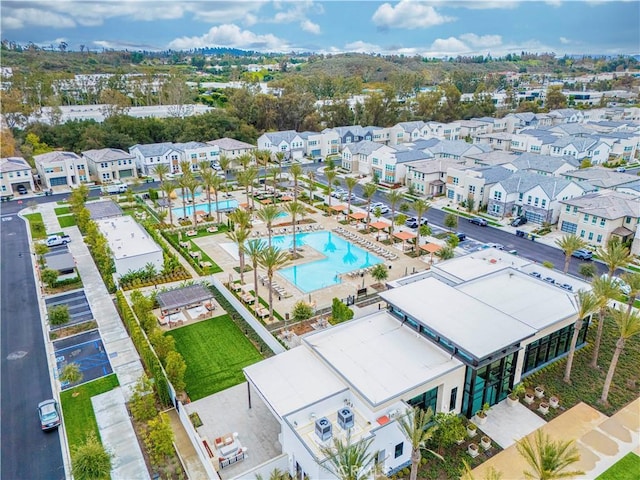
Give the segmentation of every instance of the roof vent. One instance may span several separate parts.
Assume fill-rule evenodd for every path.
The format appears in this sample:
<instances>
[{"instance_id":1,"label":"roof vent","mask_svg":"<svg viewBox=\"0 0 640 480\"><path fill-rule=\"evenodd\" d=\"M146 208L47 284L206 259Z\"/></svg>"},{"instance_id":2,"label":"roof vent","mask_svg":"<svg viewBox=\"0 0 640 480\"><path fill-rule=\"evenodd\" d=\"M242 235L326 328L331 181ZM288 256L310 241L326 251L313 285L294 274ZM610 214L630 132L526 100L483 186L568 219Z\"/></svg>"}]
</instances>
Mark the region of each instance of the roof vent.
<instances>
[{"instance_id":1,"label":"roof vent","mask_svg":"<svg viewBox=\"0 0 640 480\"><path fill-rule=\"evenodd\" d=\"M337 415L337 421L342 429L346 430L354 426L354 415L351 409L347 407L345 407L338 410Z\"/></svg>"},{"instance_id":2,"label":"roof vent","mask_svg":"<svg viewBox=\"0 0 640 480\"><path fill-rule=\"evenodd\" d=\"M315 421L315 432L321 441L329 440L332 436L332 426L330 422L325 416Z\"/></svg>"}]
</instances>

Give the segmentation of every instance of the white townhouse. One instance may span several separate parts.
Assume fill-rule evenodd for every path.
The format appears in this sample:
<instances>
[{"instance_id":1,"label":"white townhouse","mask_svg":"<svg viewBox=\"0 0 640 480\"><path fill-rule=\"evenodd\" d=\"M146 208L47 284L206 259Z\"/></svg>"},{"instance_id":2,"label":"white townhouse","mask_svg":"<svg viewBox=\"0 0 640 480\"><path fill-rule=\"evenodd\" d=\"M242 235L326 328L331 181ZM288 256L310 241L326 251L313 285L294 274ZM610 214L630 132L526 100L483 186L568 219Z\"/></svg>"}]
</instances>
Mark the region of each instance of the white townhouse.
<instances>
[{"instance_id":1,"label":"white townhouse","mask_svg":"<svg viewBox=\"0 0 640 480\"><path fill-rule=\"evenodd\" d=\"M636 157L636 155L640 146L640 126L637 131L633 133L629 132L624 132L618 131L605 134L596 135L598 139L610 146L610 155L625 162L632 162Z\"/></svg>"},{"instance_id":2,"label":"white townhouse","mask_svg":"<svg viewBox=\"0 0 640 480\"><path fill-rule=\"evenodd\" d=\"M626 242L634 238L640 224L640 195L619 192L608 190L603 190L598 192L562 201L560 216L558 224L561 231L577 235L592 246L604 246L613 238Z\"/></svg>"},{"instance_id":3,"label":"white townhouse","mask_svg":"<svg viewBox=\"0 0 640 480\"><path fill-rule=\"evenodd\" d=\"M478 134L473 137L473 144L485 144L490 146L495 150L510 151L513 134L507 132L501 131L497 131L497 132Z\"/></svg>"},{"instance_id":4,"label":"white townhouse","mask_svg":"<svg viewBox=\"0 0 640 480\"><path fill-rule=\"evenodd\" d=\"M561 176L567 172L576 170L580 166L580 162L571 156L555 157L548 155L540 155L529 153L515 156L510 162L503 164L504 167L513 171L527 171L541 175L556 176Z\"/></svg>"},{"instance_id":5,"label":"white townhouse","mask_svg":"<svg viewBox=\"0 0 640 480\"><path fill-rule=\"evenodd\" d=\"M91 179L99 183L110 183L114 181L123 181L127 179L137 178L136 157L129 153L119 149L111 148L95 149L82 152L82 158L86 161Z\"/></svg>"},{"instance_id":6,"label":"white townhouse","mask_svg":"<svg viewBox=\"0 0 640 480\"><path fill-rule=\"evenodd\" d=\"M443 123L439 122L430 121L425 123L425 133L424 138L436 138L442 140L456 141L460 139L460 126L458 122Z\"/></svg>"},{"instance_id":7,"label":"white townhouse","mask_svg":"<svg viewBox=\"0 0 640 480\"><path fill-rule=\"evenodd\" d=\"M31 167L25 159L21 157L9 157L5 158L0 158L0 197L8 197L16 194L18 186L21 185L32 192L35 189Z\"/></svg>"},{"instance_id":8,"label":"white townhouse","mask_svg":"<svg viewBox=\"0 0 640 480\"><path fill-rule=\"evenodd\" d=\"M190 141L192 142L178 143L174 143L173 148L179 152L179 159L177 162L172 159L171 163L172 173L182 173L180 165L180 161L188 161L190 164L191 171L198 171L200 162L206 162L206 164L210 165L214 162L218 162L220 157L219 147L202 142Z\"/></svg>"},{"instance_id":9,"label":"white townhouse","mask_svg":"<svg viewBox=\"0 0 640 480\"><path fill-rule=\"evenodd\" d=\"M637 181L639 177L626 173L620 172L599 166L596 166L567 172L562 176L567 179L579 181L586 181L595 187L596 190L608 189L613 190L620 190Z\"/></svg>"},{"instance_id":10,"label":"white townhouse","mask_svg":"<svg viewBox=\"0 0 640 480\"><path fill-rule=\"evenodd\" d=\"M504 118L484 117L471 118L472 120L479 122L483 122L487 124L487 133L505 132L507 128L507 123Z\"/></svg>"},{"instance_id":11,"label":"white townhouse","mask_svg":"<svg viewBox=\"0 0 640 480\"><path fill-rule=\"evenodd\" d=\"M390 128L390 137L391 143L395 145L405 143L414 142L420 139L426 138L426 124L422 121L412 121L408 122L401 122Z\"/></svg>"},{"instance_id":12,"label":"white townhouse","mask_svg":"<svg viewBox=\"0 0 640 480\"><path fill-rule=\"evenodd\" d=\"M525 112L520 113L510 113L505 116L504 119L506 126L506 132L515 133L520 130L527 127L536 128L553 125L547 114Z\"/></svg>"},{"instance_id":13,"label":"white townhouse","mask_svg":"<svg viewBox=\"0 0 640 480\"><path fill-rule=\"evenodd\" d=\"M460 126L460 130L459 132L460 138L465 139L469 138L474 140L477 136L489 133L490 125L486 122L470 119L472 120L459 120L458 123Z\"/></svg>"},{"instance_id":14,"label":"white townhouse","mask_svg":"<svg viewBox=\"0 0 640 480\"><path fill-rule=\"evenodd\" d=\"M154 170L157 165L164 164L169 168L170 172L175 173L173 165L178 164L181 158L181 152L174 148L172 143L166 141L165 143L145 144L137 144L129 148L129 152L136 157L136 166L141 175L150 175L154 174Z\"/></svg>"},{"instance_id":15,"label":"white townhouse","mask_svg":"<svg viewBox=\"0 0 640 480\"><path fill-rule=\"evenodd\" d=\"M468 165L487 166L494 166L507 164L514 160L517 156L516 154L499 150L492 150L494 151L484 152L473 154L466 154L464 157Z\"/></svg>"},{"instance_id":16,"label":"white townhouse","mask_svg":"<svg viewBox=\"0 0 640 480\"><path fill-rule=\"evenodd\" d=\"M570 108L566 108L564 109L559 109L550 111L547 115L551 120L553 125L557 125L563 123L582 123L584 119L583 111Z\"/></svg>"},{"instance_id":17,"label":"white townhouse","mask_svg":"<svg viewBox=\"0 0 640 480\"><path fill-rule=\"evenodd\" d=\"M518 132L512 134L510 146L510 150L516 153L531 153L549 155L551 150L551 145L559 139L560 135L545 129L535 129L524 129Z\"/></svg>"},{"instance_id":18,"label":"white townhouse","mask_svg":"<svg viewBox=\"0 0 640 480\"><path fill-rule=\"evenodd\" d=\"M599 139L590 137L586 138L580 137L572 137L566 136L556 139L550 146L549 155L554 156L572 156L578 160L589 159L592 164L600 164L605 162L609 159L609 155L611 151L611 146Z\"/></svg>"},{"instance_id":19,"label":"white townhouse","mask_svg":"<svg viewBox=\"0 0 640 480\"><path fill-rule=\"evenodd\" d=\"M305 152L305 142L302 136L294 130L288 130L290 131L272 132L265 133L258 138L257 144L259 150L269 150L273 154L280 153L284 153L287 159L297 160L302 158Z\"/></svg>"},{"instance_id":20,"label":"white townhouse","mask_svg":"<svg viewBox=\"0 0 640 480\"><path fill-rule=\"evenodd\" d=\"M345 145L342 151L341 167L351 173L355 173L361 175L371 175L372 156L378 149L383 149L387 152L391 153L391 148L372 141L364 140L359 142Z\"/></svg>"},{"instance_id":21,"label":"white townhouse","mask_svg":"<svg viewBox=\"0 0 640 480\"><path fill-rule=\"evenodd\" d=\"M447 173L450 168L456 166L463 168L465 163L463 159L433 158L425 160L412 161L406 164L406 185L412 189L417 194L432 197L444 195L447 178Z\"/></svg>"},{"instance_id":22,"label":"white townhouse","mask_svg":"<svg viewBox=\"0 0 640 480\"><path fill-rule=\"evenodd\" d=\"M446 175L446 194L447 198L457 205L472 200L476 210L488 204L489 196L491 187L497 183L510 177L514 173L503 166L474 167L455 165L448 168Z\"/></svg>"},{"instance_id":23,"label":"white townhouse","mask_svg":"<svg viewBox=\"0 0 640 480\"><path fill-rule=\"evenodd\" d=\"M206 142L207 144L217 148L220 156L224 156L232 160L232 161L244 155L252 155L257 148L256 146L245 142L226 137Z\"/></svg>"},{"instance_id":24,"label":"white townhouse","mask_svg":"<svg viewBox=\"0 0 640 480\"><path fill-rule=\"evenodd\" d=\"M378 178L380 183L386 185L392 185L407 184L407 166L414 162L418 162L433 158L433 155L428 152L398 146L392 147L395 151L388 156L383 158L384 164L377 165L374 156L372 167L373 175Z\"/></svg>"},{"instance_id":25,"label":"white townhouse","mask_svg":"<svg viewBox=\"0 0 640 480\"><path fill-rule=\"evenodd\" d=\"M462 140L443 140L432 138L430 139L416 142L414 148L429 152L436 158L441 158L464 159L469 156L492 151L491 147L487 145L477 144L470 144Z\"/></svg>"},{"instance_id":26,"label":"white townhouse","mask_svg":"<svg viewBox=\"0 0 640 480\"><path fill-rule=\"evenodd\" d=\"M34 156L35 165L41 180L43 188L49 189L56 186L63 186L76 187L82 184L90 181L86 160L79 156L73 152L59 151L55 151Z\"/></svg>"},{"instance_id":27,"label":"white townhouse","mask_svg":"<svg viewBox=\"0 0 640 480\"><path fill-rule=\"evenodd\" d=\"M539 224L546 223L555 224L558 220L560 212L560 202L572 198L581 196L596 190L589 183L572 181L562 178L546 176L524 171L514 173L507 178L498 182L490 188L487 206L487 212L492 215L500 217L510 216L525 216L529 222Z\"/></svg>"},{"instance_id":28,"label":"white townhouse","mask_svg":"<svg viewBox=\"0 0 640 480\"><path fill-rule=\"evenodd\" d=\"M321 132L302 132L299 134L304 140L305 148L304 155L310 158L317 159L323 159L330 155L336 155L340 153L340 139L338 133L330 129L326 129Z\"/></svg>"}]
</instances>

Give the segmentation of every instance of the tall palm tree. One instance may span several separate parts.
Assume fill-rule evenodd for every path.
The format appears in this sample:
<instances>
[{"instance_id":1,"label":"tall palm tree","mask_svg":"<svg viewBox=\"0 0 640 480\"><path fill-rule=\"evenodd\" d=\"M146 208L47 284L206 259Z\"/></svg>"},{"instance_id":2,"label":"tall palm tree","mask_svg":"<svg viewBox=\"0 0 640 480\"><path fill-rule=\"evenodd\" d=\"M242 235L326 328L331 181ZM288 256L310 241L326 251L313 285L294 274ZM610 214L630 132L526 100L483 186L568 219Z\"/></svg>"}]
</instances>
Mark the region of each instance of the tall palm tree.
<instances>
[{"instance_id":1,"label":"tall palm tree","mask_svg":"<svg viewBox=\"0 0 640 480\"><path fill-rule=\"evenodd\" d=\"M585 247L588 244L578 236L574 234L567 234L560 238L556 239L555 244L563 251L565 255L564 271L565 275L568 272L571 258L574 252Z\"/></svg>"},{"instance_id":2,"label":"tall palm tree","mask_svg":"<svg viewBox=\"0 0 640 480\"><path fill-rule=\"evenodd\" d=\"M629 262L631 258L629 249L617 240L609 240L606 245L606 248L598 247L597 256L608 266L608 275L611 277L618 268L626 266Z\"/></svg>"},{"instance_id":3,"label":"tall palm tree","mask_svg":"<svg viewBox=\"0 0 640 480\"><path fill-rule=\"evenodd\" d=\"M223 182L224 184L224 179L212 172L212 175L210 187L213 188L216 206L216 211L217 223L221 223L221 213L219 207L219 194L222 188ZM211 208L209 205L209 210L211 213Z\"/></svg>"},{"instance_id":4,"label":"tall palm tree","mask_svg":"<svg viewBox=\"0 0 640 480\"><path fill-rule=\"evenodd\" d=\"M258 274L257 270L260 258L262 252L266 246L263 240L259 239L251 239L246 242L243 247L244 253L248 256L253 268L254 284L254 288L256 300L256 303L259 303L258 278Z\"/></svg>"},{"instance_id":5,"label":"tall palm tree","mask_svg":"<svg viewBox=\"0 0 640 480\"><path fill-rule=\"evenodd\" d=\"M577 318L575 323L566 365L563 380L566 383L571 383L570 377L571 373L573 360L579 334L583 324L583 320L598 309L598 302L595 296L592 292L584 290L579 290L577 293L578 311Z\"/></svg>"},{"instance_id":6,"label":"tall palm tree","mask_svg":"<svg viewBox=\"0 0 640 480\"><path fill-rule=\"evenodd\" d=\"M277 152L275 155L277 164L278 166L278 174L281 179L282 176L282 165L285 157L285 153L283 152Z\"/></svg>"},{"instance_id":7,"label":"tall palm tree","mask_svg":"<svg viewBox=\"0 0 640 480\"><path fill-rule=\"evenodd\" d=\"M190 174L184 174L177 179L177 185L181 190L181 195L183 206L183 218L185 219L188 217L186 211L186 198L185 191L188 187L191 178Z\"/></svg>"},{"instance_id":8,"label":"tall palm tree","mask_svg":"<svg viewBox=\"0 0 640 480\"><path fill-rule=\"evenodd\" d=\"M158 176L160 184L161 183L162 184L166 175L170 172L170 169L168 165L164 163L156 165L153 169L153 173Z\"/></svg>"},{"instance_id":9,"label":"tall palm tree","mask_svg":"<svg viewBox=\"0 0 640 480\"><path fill-rule=\"evenodd\" d=\"M601 397L599 401L605 405L608 401L608 396L610 388L620 355L624 349L627 340L640 333L640 317L637 312L614 310L611 315L619 330L619 336L605 380Z\"/></svg>"},{"instance_id":10,"label":"tall palm tree","mask_svg":"<svg viewBox=\"0 0 640 480\"><path fill-rule=\"evenodd\" d=\"M313 193L316 189L315 181L316 179L316 175L314 171L310 170L306 171L306 176L308 180L309 198L309 203L313 205Z\"/></svg>"},{"instance_id":11,"label":"tall palm tree","mask_svg":"<svg viewBox=\"0 0 640 480\"><path fill-rule=\"evenodd\" d=\"M331 195L334 183L337 176L337 172L335 170L331 170L325 169L325 175L327 179L328 185L328 203L329 209L331 206Z\"/></svg>"},{"instance_id":12,"label":"tall palm tree","mask_svg":"<svg viewBox=\"0 0 640 480\"><path fill-rule=\"evenodd\" d=\"M371 201L374 195L377 191L377 184L370 182L364 185L362 193L363 197L367 202L367 210L366 225L367 229L369 228L371 212Z\"/></svg>"},{"instance_id":13,"label":"tall palm tree","mask_svg":"<svg viewBox=\"0 0 640 480\"><path fill-rule=\"evenodd\" d=\"M281 250L274 246L267 246L262 252L259 258L260 265L266 270L269 283L269 319L271 323L273 320L273 277L276 270L281 268L287 264L289 260L288 252Z\"/></svg>"},{"instance_id":14,"label":"tall palm tree","mask_svg":"<svg viewBox=\"0 0 640 480\"><path fill-rule=\"evenodd\" d=\"M411 469L410 480L416 480L418 471L422 456L422 450L426 450L438 458L443 459L440 455L426 448L426 444L433 436L438 427L428 425L432 422L433 412L431 408L424 410L416 406L412 410L409 410L406 416L401 417L398 421L401 430L407 437L411 445Z\"/></svg>"},{"instance_id":15,"label":"tall palm tree","mask_svg":"<svg viewBox=\"0 0 640 480\"><path fill-rule=\"evenodd\" d=\"M197 224L196 217L195 196L196 190L200 187L200 182L192 175L182 177L186 179L185 186L191 195L192 207L193 227L196 228Z\"/></svg>"},{"instance_id":16,"label":"tall palm tree","mask_svg":"<svg viewBox=\"0 0 640 480\"><path fill-rule=\"evenodd\" d=\"M180 170L183 176L186 175L191 175L192 173L192 164L190 161L186 160L181 160L179 163Z\"/></svg>"},{"instance_id":17,"label":"tall palm tree","mask_svg":"<svg viewBox=\"0 0 640 480\"><path fill-rule=\"evenodd\" d=\"M298 197L298 188L299 178L303 173L304 171L301 165L295 162L289 169L289 174L293 177L294 185L294 201L297 201Z\"/></svg>"},{"instance_id":18,"label":"tall palm tree","mask_svg":"<svg viewBox=\"0 0 640 480\"><path fill-rule=\"evenodd\" d=\"M239 226L243 228L251 230L252 226L250 213L245 210L240 209L236 209L236 210L229 214L228 213L228 217L234 224Z\"/></svg>"},{"instance_id":19,"label":"tall palm tree","mask_svg":"<svg viewBox=\"0 0 640 480\"><path fill-rule=\"evenodd\" d=\"M627 296L627 308L628 312L630 312L637 297L640 296L640 273L636 272L627 272L621 276L622 280L629 286L629 293Z\"/></svg>"},{"instance_id":20,"label":"tall palm tree","mask_svg":"<svg viewBox=\"0 0 640 480\"><path fill-rule=\"evenodd\" d=\"M399 190L391 190L386 194L386 198L389 204L391 211L392 217L391 215L392 220L391 225L391 235L393 235L394 229L395 217L395 213L399 204L404 198L402 194Z\"/></svg>"},{"instance_id":21,"label":"tall palm tree","mask_svg":"<svg viewBox=\"0 0 640 480\"><path fill-rule=\"evenodd\" d=\"M245 252L244 245L249 237L250 233L250 229L243 226L239 224L236 224L234 230L228 231L226 232L226 236L233 242L237 245L238 251L240 272L240 276L241 284L244 284L245 256Z\"/></svg>"},{"instance_id":22,"label":"tall palm tree","mask_svg":"<svg viewBox=\"0 0 640 480\"><path fill-rule=\"evenodd\" d=\"M219 160L219 164L224 174L224 183L225 193L229 194L228 193L228 172L230 168L231 164L231 159L225 155L221 155Z\"/></svg>"},{"instance_id":23,"label":"tall palm tree","mask_svg":"<svg viewBox=\"0 0 640 480\"><path fill-rule=\"evenodd\" d=\"M251 155L249 154L243 154L236 159L242 170L246 170L252 161L253 159Z\"/></svg>"},{"instance_id":24,"label":"tall palm tree","mask_svg":"<svg viewBox=\"0 0 640 480\"><path fill-rule=\"evenodd\" d=\"M295 201L285 204L284 211L288 213L292 217L293 231L293 258L296 258L296 247L297 249L296 241L297 219L298 215L302 215L306 208L300 203Z\"/></svg>"},{"instance_id":25,"label":"tall palm tree","mask_svg":"<svg viewBox=\"0 0 640 480\"><path fill-rule=\"evenodd\" d=\"M340 480L365 480L371 478L371 471L374 467L375 455L369 452L370 447L374 439L370 439L353 443L350 431L348 431L345 439L334 437L331 445L320 446L320 451L326 459L320 463L321 467Z\"/></svg>"},{"instance_id":26,"label":"tall palm tree","mask_svg":"<svg viewBox=\"0 0 640 480\"><path fill-rule=\"evenodd\" d=\"M608 308L608 304L610 300L618 300L621 295L619 286L611 276L597 277L592 281L592 290L598 302L599 310L597 331L592 353L592 358L590 364L591 368L597 368L597 364L602 335L605 321L605 314Z\"/></svg>"},{"instance_id":27,"label":"tall palm tree","mask_svg":"<svg viewBox=\"0 0 640 480\"><path fill-rule=\"evenodd\" d=\"M573 440L568 441L560 440L556 442L551 440L549 435L538 429L533 435L533 441L529 435L516 442L516 449L529 465L532 470L523 472L526 478L541 480L549 480L572 477L585 474L581 471L566 471L567 468L580 460L580 455L575 445Z\"/></svg>"},{"instance_id":28,"label":"tall palm tree","mask_svg":"<svg viewBox=\"0 0 640 480\"><path fill-rule=\"evenodd\" d=\"M271 152L268 150L257 150L254 154L257 162L259 166L263 169L264 173L264 189L266 193L267 181L267 169L271 156Z\"/></svg>"},{"instance_id":29,"label":"tall palm tree","mask_svg":"<svg viewBox=\"0 0 640 480\"><path fill-rule=\"evenodd\" d=\"M348 192L348 203L347 214L351 213L351 208L352 200L351 196L354 189L358 182L357 178L353 177L345 177L344 182ZM349 217L347 215L347 221L349 221Z\"/></svg>"},{"instance_id":30,"label":"tall palm tree","mask_svg":"<svg viewBox=\"0 0 640 480\"><path fill-rule=\"evenodd\" d=\"M168 211L169 213L170 225L173 225L173 221L171 205L171 195L174 191L176 187L175 183L171 182L166 182L166 181L161 184L160 188L165 195L165 197L167 204Z\"/></svg>"},{"instance_id":31,"label":"tall palm tree","mask_svg":"<svg viewBox=\"0 0 640 480\"><path fill-rule=\"evenodd\" d=\"M422 223L423 216L430 207L429 202L423 199L417 199L412 202L412 206L416 214L418 221L418 227L420 227ZM416 232L416 242L417 254L419 255L421 254L420 245L420 228L418 228Z\"/></svg>"},{"instance_id":32,"label":"tall palm tree","mask_svg":"<svg viewBox=\"0 0 640 480\"><path fill-rule=\"evenodd\" d=\"M277 183L279 179L279 175L280 171L278 167L277 166L273 166L268 169L269 176L272 178L274 192L277 187Z\"/></svg>"},{"instance_id":33,"label":"tall palm tree","mask_svg":"<svg viewBox=\"0 0 640 480\"><path fill-rule=\"evenodd\" d=\"M278 217L281 213L280 208L276 205L267 205L257 212L257 217L261 220L266 224L268 232L268 246L271 246L272 232L272 228L273 224Z\"/></svg>"},{"instance_id":34,"label":"tall palm tree","mask_svg":"<svg viewBox=\"0 0 640 480\"><path fill-rule=\"evenodd\" d=\"M200 173L202 181L202 185L206 193L207 202L208 206L208 216L212 218L211 201L211 190L213 187L214 178L216 178L214 171L209 167L200 169ZM219 215L216 222L220 223Z\"/></svg>"}]
</instances>

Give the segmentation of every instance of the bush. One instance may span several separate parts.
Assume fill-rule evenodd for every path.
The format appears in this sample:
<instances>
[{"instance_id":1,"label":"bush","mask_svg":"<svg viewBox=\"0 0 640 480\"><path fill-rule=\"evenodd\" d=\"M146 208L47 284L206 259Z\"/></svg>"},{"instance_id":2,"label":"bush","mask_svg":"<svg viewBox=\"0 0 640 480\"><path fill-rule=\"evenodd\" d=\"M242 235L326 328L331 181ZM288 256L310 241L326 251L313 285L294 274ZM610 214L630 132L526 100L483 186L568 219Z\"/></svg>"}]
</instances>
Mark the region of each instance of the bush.
<instances>
[{"instance_id":1,"label":"bush","mask_svg":"<svg viewBox=\"0 0 640 480\"><path fill-rule=\"evenodd\" d=\"M312 306L302 300L299 300L294 306L292 310L292 316L294 321L299 321L306 320L312 317L314 312Z\"/></svg>"},{"instance_id":2,"label":"bush","mask_svg":"<svg viewBox=\"0 0 640 480\"><path fill-rule=\"evenodd\" d=\"M175 351L172 351L167 354L165 363L167 368L165 368L168 377L175 390L178 392L184 391L186 384L184 378L187 366L181 354Z\"/></svg>"},{"instance_id":3,"label":"bush","mask_svg":"<svg viewBox=\"0 0 640 480\"><path fill-rule=\"evenodd\" d=\"M50 288L54 288L57 286L58 276L58 271L51 269L47 268L41 271L41 278L44 283Z\"/></svg>"},{"instance_id":4,"label":"bush","mask_svg":"<svg viewBox=\"0 0 640 480\"><path fill-rule=\"evenodd\" d=\"M332 318L335 323L339 323L350 320L354 317L354 312L347 306L338 298L333 298L332 305Z\"/></svg>"},{"instance_id":5,"label":"bush","mask_svg":"<svg viewBox=\"0 0 640 480\"><path fill-rule=\"evenodd\" d=\"M548 261L544 261L543 260L542 265L547 268L552 269L554 268L554 264L552 262Z\"/></svg>"},{"instance_id":6,"label":"bush","mask_svg":"<svg viewBox=\"0 0 640 480\"><path fill-rule=\"evenodd\" d=\"M49 308L48 313L49 319L49 323L56 326L65 324L69 322L70 316L69 309L67 305L57 305Z\"/></svg>"},{"instance_id":7,"label":"bush","mask_svg":"<svg viewBox=\"0 0 640 480\"><path fill-rule=\"evenodd\" d=\"M132 395L129 404L132 415L138 421L147 421L155 417L158 413L155 404L154 392L152 383L144 373L134 387Z\"/></svg>"},{"instance_id":8,"label":"bush","mask_svg":"<svg viewBox=\"0 0 640 480\"><path fill-rule=\"evenodd\" d=\"M78 383L82 380L83 376L78 363L71 363L64 366L59 376L60 381L64 383L74 384Z\"/></svg>"},{"instance_id":9,"label":"bush","mask_svg":"<svg viewBox=\"0 0 640 480\"><path fill-rule=\"evenodd\" d=\"M109 479L111 470L112 456L101 444L96 438L94 434L90 434L87 438L84 444L72 450L72 471L73 477L77 480L96 480Z\"/></svg>"},{"instance_id":10,"label":"bush","mask_svg":"<svg viewBox=\"0 0 640 480\"><path fill-rule=\"evenodd\" d=\"M173 455L174 451L173 443L174 437L167 414L161 413L147 423L148 430L145 439L145 444L148 450L151 462L155 466L159 466L165 464L166 457Z\"/></svg>"}]
</instances>

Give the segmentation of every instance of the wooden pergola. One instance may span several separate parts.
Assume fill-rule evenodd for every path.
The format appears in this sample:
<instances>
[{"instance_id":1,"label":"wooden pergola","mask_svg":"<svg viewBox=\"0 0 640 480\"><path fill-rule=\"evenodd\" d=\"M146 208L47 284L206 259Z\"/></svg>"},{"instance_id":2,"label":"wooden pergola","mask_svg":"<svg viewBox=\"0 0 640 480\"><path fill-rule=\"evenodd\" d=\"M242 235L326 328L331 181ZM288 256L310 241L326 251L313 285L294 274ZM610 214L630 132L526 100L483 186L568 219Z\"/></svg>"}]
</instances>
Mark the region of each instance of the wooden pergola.
<instances>
[{"instance_id":1,"label":"wooden pergola","mask_svg":"<svg viewBox=\"0 0 640 480\"><path fill-rule=\"evenodd\" d=\"M433 263L433 254L437 252L443 248L439 245L434 243L428 243L426 244L420 245L420 248L430 254L430 262Z\"/></svg>"},{"instance_id":2,"label":"wooden pergola","mask_svg":"<svg viewBox=\"0 0 640 480\"><path fill-rule=\"evenodd\" d=\"M417 237L418 236L410 232L402 231L396 231L398 232L394 232L393 237L397 238L403 242L403 246L402 250L404 253L404 246L405 242L409 240Z\"/></svg>"}]
</instances>

